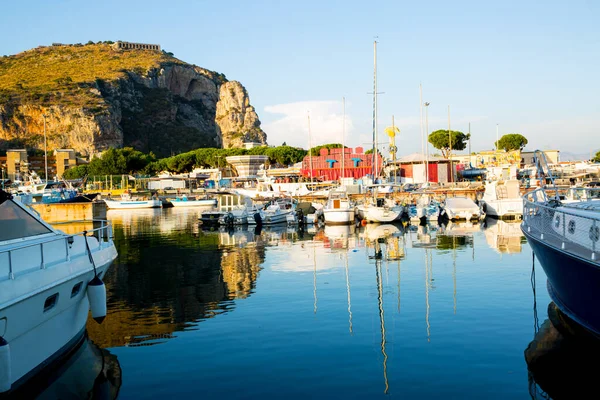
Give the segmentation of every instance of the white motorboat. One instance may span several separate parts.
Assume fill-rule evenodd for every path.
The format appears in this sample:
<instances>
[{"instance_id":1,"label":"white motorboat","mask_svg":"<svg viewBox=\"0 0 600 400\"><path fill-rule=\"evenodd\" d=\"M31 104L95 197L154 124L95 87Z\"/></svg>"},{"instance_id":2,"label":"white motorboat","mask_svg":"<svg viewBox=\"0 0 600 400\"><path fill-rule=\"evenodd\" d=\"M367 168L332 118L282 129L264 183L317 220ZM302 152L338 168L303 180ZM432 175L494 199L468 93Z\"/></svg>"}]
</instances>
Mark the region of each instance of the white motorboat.
<instances>
[{"instance_id":1,"label":"white motorboat","mask_svg":"<svg viewBox=\"0 0 600 400\"><path fill-rule=\"evenodd\" d=\"M304 220L303 222L307 224L318 224L322 220L323 216L323 211L324 205L319 203L313 202L299 202L296 208L302 210L302 215Z\"/></svg>"},{"instance_id":2,"label":"white motorboat","mask_svg":"<svg viewBox=\"0 0 600 400\"><path fill-rule=\"evenodd\" d=\"M287 223L289 214L295 214L296 208L296 201L288 197L284 198L275 199L266 204L266 207L258 211L258 215L253 218L257 224L267 225L283 223Z\"/></svg>"},{"instance_id":3,"label":"white motorboat","mask_svg":"<svg viewBox=\"0 0 600 400\"><path fill-rule=\"evenodd\" d=\"M158 208L162 207L162 202L160 199L152 198L150 199L131 196L132 194L124 193L119 200L107 199L103 199L109 209L129 209L152 208Z\"/></svg>"},{"instance_id":4,"label":"white motorboat","mask_svg":"<svg viewBox=\"0 0 600 400\"><path fill-rule=\"evenodd\" d=\"M365 203L357 206L358 213L361 219L367 222L378 223L387 223L396 221L400 221L404 217L407 221L409 218L408 207L404 204L399 204L399 203L387 198L377 198L374 203Z\"/></svg>"},{"instance_id":5,"label":"white motorboat","mask_svg":"<svg viewBox=\"0 0 600 400\"><path fill-rule=\"evenodd\" d=\"M449 220L479 220L485 217L485 216L480 208L474 201L467 197L461 196L446 198L441 205L442 209L441 216L443 218L445 214Z\"/></svg>"},{"instance_id":6,"label":"white motorboat","mask_svg":"<svg viewBox=\"0 0 600 400\"><path fill-rule=\"evenodd\" d=\"M418 222L424 225L428 221L437 221L438 217L440 213L440 205L435 201L427 194L423 194L417 199L416 204L409 207L409 213L411 221Z\"/></svg>"},{"instance_id":7,"label":"white motorboat","mask_svg":"<svg viewBox=\"0 0 600 400\"><path fill-rule=\"evenodd\" d=\"M495 180L486 182L485 187L485 191L481 200L481 211L492 218L504 218L521 219L523 212L523 201L520 192L520 185L519 181L515 179L501 181Z\"/></svg>"},{"instance_id":8,"label":"white motorboat","mask_svg":"<svg viewBox=\"0 0 600 400\"><path fill-rule=\"evenodd\" d=\"M323 209L323 214L326 225L342 224L341 225L353 224L355 219L355 206L349 197L345 188L346 187L340 187L330 190L327 201Z\"/></svg>"},{"instance_id":9,"label":"white motorboat","mask_svg":"<svg viewBox=\"0 0 600 400\"><path fill-rule=\"evenodd\" d=\"M219 222L222 225L237 225L256 224L255 214L259 213L263 206L256 205L250 197L245 197L245 202L229 207L225 214L220 217Z\"/></svg>"},{"instance_id":10,"label":"white motorboat","mask_svg":"<svg viewBox=\"0 0 600 400\"><path fill-rule=\"evenodd\" d=\"M84 336L88 312L92 310L92 317L100 323L106 315L106 291L101 279L117 256L109 222L97 220L98 228L78 234L66 234L47 224L33 211L0 189L0 282L0 393L16 390L45 367L78 344Z\"/></svg>"},{"instance_id":11,"label":"white motorboat","mask_svg":"<svg viewBox=\"0 0 600 400\"><path fill-rule=\"evenodd\" d=\"M213 207L217 206L217 200L213 198L200 198L192 196L188 196L184 194L173 199L167 199L174 207Z\"/></svg>"},{"instance_id":12,"label":"white motorboat","mask_svg":"<svg viewBox=\"0 0 600 400\"><path fill-rule=\"evenodd\" d=\"M366 201L356 207L358 217L364 221L371 223L387 223L401 220L402 219L409 221L409 209L406 204L402 204L389 198L379 198L378 195L382 189L384 193L388 193L386 190L390 185L375 184L367 186L367 189L372 191L372 199Z\"/></svg>"}]
</instances>

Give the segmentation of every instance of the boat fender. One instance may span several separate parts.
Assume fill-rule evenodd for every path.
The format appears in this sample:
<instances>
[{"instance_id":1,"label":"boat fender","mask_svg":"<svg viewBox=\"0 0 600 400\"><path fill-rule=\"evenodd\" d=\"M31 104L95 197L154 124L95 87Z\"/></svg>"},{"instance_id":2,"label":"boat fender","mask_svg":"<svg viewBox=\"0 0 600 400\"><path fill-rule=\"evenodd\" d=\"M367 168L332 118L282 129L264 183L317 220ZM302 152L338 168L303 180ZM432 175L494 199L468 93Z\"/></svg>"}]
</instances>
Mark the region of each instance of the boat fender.
<instances>
[{"instance_id":1,"label":"boat fender","mask_svg":"<svg viewBox=\"0 0 600 400\"><path fill-rule=\"evenodd\" d=\"M0 336L0 394L9 391L11 387L11 365L10 348L8 342L4 338Z\"/></svg>"},{"instance_id":2,"label":"boat fender","mask_svg":"<svg viewBox=\"0 0 600 400\"><path fill-rule=\"evenodd\" d=\"M255 221L257 225L262 225L262 218L259 212L256 212L254 215L254 221Z\"/></svg>"},{"instance_id":3,"label":"boat fender","mask_svg":"<svg viewBox=\"0 0 600 400\"><path fill-rule=\"evenodd\" d=\"M297 209L296 211L296 215L298 220L298 224L301 226L303 226L304 222L304 215L302 210L301 209Z\"/></svg>"},{"instance_id":4,"label":"boat fender","mask_svg":"<svg viewBox=\"0 0 600 400\"><path fill-rule=\"evenodd\" d=\"M98 323L102 323L105 318L107 313L106 294L106 287L102 280L96 275L89 283L87 287L88 298L90 305L90 309L92 314L92 318Z\"/></svg>"},{"instance_id":5,"label":"boat fender","mask_svg":"<svg viewBox=\"0 0 600 400\"><path fill-rule=\"evenodd\" d=\"M362 219L361 221L361 225L364 226L368 225L367 224L367 220L366 219Z\"/></svg>"}]
</instances>

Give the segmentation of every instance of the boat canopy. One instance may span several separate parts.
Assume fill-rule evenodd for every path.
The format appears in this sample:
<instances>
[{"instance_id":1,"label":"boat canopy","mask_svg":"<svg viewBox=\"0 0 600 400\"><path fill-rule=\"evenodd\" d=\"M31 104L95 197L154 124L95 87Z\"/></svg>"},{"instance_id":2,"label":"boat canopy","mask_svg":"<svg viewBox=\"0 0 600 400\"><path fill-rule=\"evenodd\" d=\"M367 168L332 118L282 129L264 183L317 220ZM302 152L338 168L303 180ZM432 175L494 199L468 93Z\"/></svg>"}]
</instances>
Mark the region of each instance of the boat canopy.
<instances>
[{"instance_id":1,"label":"boat canopy","mask_svg":"<svg viewBox=\"0 0 600 400\"><path fill-rule=\"evenodd\" d=\"M46 226L12 200L10 196L5 195L5 191L0 194L0 243L11 240L25 238L45 234L54 232Z\"/></svg>"}]
</instances>

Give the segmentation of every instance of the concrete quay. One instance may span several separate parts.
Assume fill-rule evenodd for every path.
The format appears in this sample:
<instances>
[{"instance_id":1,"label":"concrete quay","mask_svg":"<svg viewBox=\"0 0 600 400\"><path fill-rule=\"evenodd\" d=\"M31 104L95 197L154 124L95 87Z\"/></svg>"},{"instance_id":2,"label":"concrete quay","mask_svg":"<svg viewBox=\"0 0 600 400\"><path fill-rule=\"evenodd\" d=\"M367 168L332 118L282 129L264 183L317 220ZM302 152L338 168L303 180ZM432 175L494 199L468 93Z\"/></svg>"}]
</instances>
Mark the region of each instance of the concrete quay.
<instances>
[{"instance_id":1,"label":"concrete quay","mask_svg":"<svg viewBox=\"0 0 600 400\"><path fill-rule=\"evenodd\" d=\"M107 209L105 201L94 201L92 202L70 203L33 203L29 206L39 213L42 219L49 223L77 221L99 219L106 219L106 213Z\"/></svg>"}]
</instances>

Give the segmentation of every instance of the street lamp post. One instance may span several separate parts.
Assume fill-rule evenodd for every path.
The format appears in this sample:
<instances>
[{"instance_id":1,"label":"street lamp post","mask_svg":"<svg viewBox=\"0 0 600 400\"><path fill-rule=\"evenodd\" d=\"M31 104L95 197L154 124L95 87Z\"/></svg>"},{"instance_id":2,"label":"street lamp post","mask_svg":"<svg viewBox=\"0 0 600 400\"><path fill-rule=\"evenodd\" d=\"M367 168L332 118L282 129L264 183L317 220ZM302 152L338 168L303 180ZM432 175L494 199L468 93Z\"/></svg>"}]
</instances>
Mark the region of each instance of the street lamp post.
<instances>
[{"instance_id":1,"label":"street lamp post","mask_svg":"<svg viewBox=\"0 0 600 400\"><path fill-rule=\"evenodd\" d=\"M47 183L48 181L48 173L47 154L47 146L46 127L46 114L42 114L44 125L44 148L45 168L45 179Z\"/></svg>"}]
</instances>

